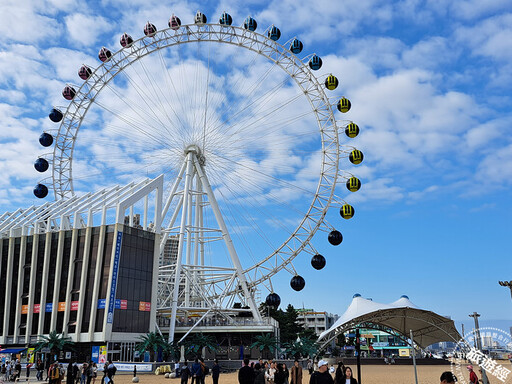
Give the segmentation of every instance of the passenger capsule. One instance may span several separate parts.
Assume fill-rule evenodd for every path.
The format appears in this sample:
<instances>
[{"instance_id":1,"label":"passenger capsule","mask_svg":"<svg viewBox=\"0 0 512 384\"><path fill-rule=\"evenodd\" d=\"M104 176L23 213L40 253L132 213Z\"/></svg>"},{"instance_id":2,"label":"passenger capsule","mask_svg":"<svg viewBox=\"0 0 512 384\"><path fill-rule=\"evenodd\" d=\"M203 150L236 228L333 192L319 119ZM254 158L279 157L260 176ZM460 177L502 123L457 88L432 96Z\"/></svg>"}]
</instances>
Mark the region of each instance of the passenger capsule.
<instances>
[{"instance_id":1,"label":"passenger capsule","mask_svg":"<svg viewBox=\"0 0 512 384\"><path fill-rule=\"evenodd\" d=\"M347 180L346 185L347 189L351 192L357 192L361 187L361 182L358 178L353 176Z\"/></svg>"},{"instance_id":2,"label":"passenger capsule","mask_svg":"<svg viewBox=\"0 0 512 384\"><path fill-rule=\"evenodd\" d=\"M120 43L123 48L127 48L131 47L134 41L132 37L126 33L125 33L121 36Z\"/></svg>"},{"instance_id":3,"label":"passenger capsule","mask_svg":"<svg viewBox=\"0 0 512 384\"><path fill-rule=\"evenodd\" d=\"M44 172L49 169L49 164L47 160L43 158L38 158L35 162L34 164L34 168L39 172Z\"/></svg>"},{"instance_id":4,"label":"passenger capsule","mask_svg":"<svg viewBox=\"0 0 512 384\"><path fill-rule=\"evenodd\" d=\"M350 162L356 165L360 164L363 160L364 156L362 152L359 150L354 150L349 154L349 158Z\"/></svg>"},{"instance_id":5,"label":"passenger capsule","mask_svg":"<svg viewBox=\"0 0 512 384\"><path fill-rule=\"evenodd\" d=\"M351 107L351 102L347 99L344 97L340 99L337 105L337 108L340 112L345 113L349 111Z\"/></svg>"},{"instance_id":6,"label":"passenger capsule","mask_svg":"<svg viewBox=\"0 0 512 384\"><path fill-rule=\"evenodd\" d=\"M181 21L178 17L173 14L172 15L169 20L168 24L171 29L176 30L181 26Z\"/></svg>"},{"instance_id":7,"label":"passenger capsule","mask_svg":"<svg viewBox=\"0 0 512 384\"><path fill-rule=\"evenodd\" d=\"M82 65L78 72L79 77L84 80L87 80L92 75L92 71L91 68L85 65Z\"/></svg>"},{"instance_id":8,"label":"passenger capsule","mask_svg":"<svg viewBox=\"0 0 512 384\"><path fill-rule=\"evenodd\" d=\"M256 20L251 17L248 17L244 22L243 27L248 30L253 31L255 31L257 27L257 23Z\"/></svg>"},{"instance_id":9,"label":"passenger capsule","mask_svg":"<svg viewBox=\"0 0 512 384\"><path fill-rule=\"evenodd\" d=\"M281 37L281 33L278 27L272 26L270 30L268 32L268 36L271 40L276 41Z\"/></svg>"},{"instance_id":10,"label":"passenger capsule","mask_svg":"<svg viewBox=\"0 0 512 384\"><path fill-rule=\"evenodd\" d=\"M332 74L328 76L325 81L325 87L330 90L334 90L338 87L339 83L338 79Z\"/></svg>"},{"instance_id":11,"label":"passenger capsule","mask_svg":"<svg viewBox=\"0 0 512 384\"><path fill-rule=\"evenodd\" d=\"M348 220L354 216L355 212L354 208L350 205L348 204L344 204L340 209L340 213L341 217Z\"/></svg>"},{"instance_id":12,"label":"passenger capsule","mask_svg":"<svg viewBox=\"0 0 512 384\"><path fill-rule=\"evenodd\" d=\"M104 62L108 61L112 56L112 52L105 47L102 47L99 52L98 56L101 61Z\"/></svg>"},{"instance_id":13,"label":"passenger capsule","mask_svg":"<svg viewBox=\"0 0 512 384\"><path fill-rule=\"evenodd\" d=\"M197 12L194 19L194 23L197 24L203 24L207 23L207 19L206 15L205 15L199 11L197 11Z\"/></svg>"},{"instance_id":14,"label":"passenger capsule","mask_svg":"<svg viewBox=\"0 0 512 384\"><path fill-rule=\"evenodd\" d=\"M326 260L323 255L317 254L313 256L311 260L311 264L316 270L320 270L324 268L326 264Z\"/></svg>"},{"instance_id":15,"label":"passenger capsule","mask_svg":"<svg viewBox=\"0 0 512 384\"><path fill-rule=\"evenodd\" d=\"M53 137L51 134L44 132L44 134L43 132L39 138L39 140L40 144L44 147L48 147L52 145L53 143Z\"/></svg>"},{"instance_id":16,"label":"passenger capsule","mask_svg":"<svg viewBox=\"0 0 512 384\"><path fill-rule=\"evenodd\" d=\"M43 198L47 196L48 194L48 189L45 185L41 184L37 184L33 191L34 195L39 198Z\"/></svg>"},{"instance_id":17,"label":"passenger capsule","mask_svg":"<svg viewBox=\"0 0 512 384\"><path fill-rule=\"evenodd\" d=\"M309 65L312 70L316 70L320 69L322 65L322 61L320 57L316 55L314 55L309 61Z\"/></svg>"},{"instance_id":18,"label":"passenger capsule","mask_svg":"<svg viewBox=\"0 0 512 384\"><path fill-rule=\"evenodd\" d=\"M301 291L305 286L305 281L303 277L299 275L297 275L291 278L290 284L291 288L296 291Z\"/></svg>"},{"instance_id":19,"label":"passenger capsule","mask_svg":"<svg viewBox=\"0 0 512 384\"><path fill-rule=\"evenodd\" d=\"M296 54L300 53L303 49L303 43L297 39L294 39L291 44L290 47L290 51L295 54Z\"/></svg>"},{"instance_id":20,"label":"passenger capsule","mask_svg":"<svg viewBox=\"0 0 512 384\"><path fill-rule=\"evenodd\" d=\"M63 113L58 109L54 108L50 111L49 116L50 120L53 122L57 123L61 121L63 117Z\"/></svg>"},{"instance_id":21,"label":"passenger capsule","mask_svg":"<svg viewBox=\"0 0 512 384\"><path fill-rule=\"evenodd\" d=\"M219 24L223 25L227 25L229 26L231 25L233 20L232 19L231 15L230 15L226 12L224 12L221 16L219 20Z\"/></svg>"},{"instance_id":22,"label":"passenger capsule","mask_svg":"<svg viewBox=\"0 0 512 384\"><path fill-rule=\"evenodd\" d=\"M68 85L66 85L62 92L63 97L68 100L72 100L75 97L76 93L75 89L72 87Z\"/></svg>"},{"instance_id":23,"label":"passenger capsule","mask_svg":"<svg viewBox=\"0 0 512 384\"><path fill-rule=\"evenodd\" d=\"M350 138L354 138L359 135L360 130L357 124L353 123L349 123L345 129L345 134Z\"/></svg>"},{"instance_id":24,"label":"passenger capsule","mask_svg":"<svg viewBox=\"0 0 512 384\"><path fill-rule=\"evenodd\" d=\"M276 308L280 306L281 300L279 295L273 292L266 297L266 298L265 302L267 306L274 307Z\"/></svg>"},{"instance_id":25,"label":"passenger capsule","mask_svg":"<svg viewBox=\"0 0 512 384\"><path fill-rule=\"evenodd\" d=\"M148 21L145 26L144 29L144 34L148 37L154 37L157 31L156 27Z\"/></svg>"},{"instance_id":26,"label":"passenger capsule","mask_svg":"<svg viewBox=\"0 0 512 384\"><path fill-rule=\"evenodd\" d=\"M340 244L343 240L343 236L342 236L341 232L337 231L338 230L334 230L329 233L328 238L329 243L336 246Z\"/></svg>"}]
</instances>

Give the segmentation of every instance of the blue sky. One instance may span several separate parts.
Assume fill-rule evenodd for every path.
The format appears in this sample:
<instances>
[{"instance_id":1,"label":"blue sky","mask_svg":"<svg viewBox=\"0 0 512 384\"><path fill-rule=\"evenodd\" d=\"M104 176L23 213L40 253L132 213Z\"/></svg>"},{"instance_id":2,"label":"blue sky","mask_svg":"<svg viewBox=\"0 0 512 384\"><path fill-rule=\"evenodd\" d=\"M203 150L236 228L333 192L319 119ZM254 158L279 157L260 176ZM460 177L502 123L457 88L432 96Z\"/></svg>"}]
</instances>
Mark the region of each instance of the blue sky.
<instances>
[{"instance_id":1,"label":"blue sky","mask_svg":"<svg viewBox=\"0 0 512 384\"><path fill-rule=\"evenodd\" d=\"M342 164L361 179L364 187L354 195L343 192L345 200L356 208L356 216L347 222L340 218L334 205L326 220L344 233L344 242L336 248L326 243L324 234L318 232L313 241L315 248L327 258L327 268L318 272L309 267L309 256L298 257L293 264L306 281L306 287L299 295L289 288L289 274L281 274L271 282L285 303L341 314L356 292L380 302L392 302L405 293L419 306L464 321L474 310L482 314L482 319L510 319L512 304L508 290L498 285L498 280L509 280L512 230L512 141L511 137L512 5L507 0L364 1L227 1L211 2L110 0L79 2L74 0L6 1L0 7L0 110L3 116L0 132L0 211L9 211L39 203L31 191L42 177L33 169L33 161L45 152L37 140L42 131L55 128L46 116L53 105L67 106L60 93L66 83L81 84L76 72L82 63L98 67L97 51L104 45L116 52L122 32L141 38L144 24L149 20L162 30L172 12L189 24L198 8L214 21L226 10L233 16L234 25L240 25L249 14L257 20L260 34L272 23L282 30L281 44L297 35L304 43L304 54L317 53L325 61L321 73L334 73L340 80L340 86L331 96L348 96L353 106L346 118L357 122L363 133L348 144L363 150L366 160L358 167ZM238 208L226 214L236 216L239 208L262 203L269 192L278 193L300 212L308 201L299 191L313 189L318 179L318 132L311 129L311 114L295 122L303 107L300 101L281 112L285 125L277 137L261 142L255 129L242 138L255 144L248 155L229 148L228 156L248 156L245 171L258 167L266 174L280 175L298 187L296 192L281 188L256 190L253 184L242 185ZM133 148L117 143L116 114L104 112L122 107L113 97L115 87L129 95L125 76L103 94L103 108L92 109L77 141L76 164L78 192L161 172L173 173L170 159L150 169L146 158L151 149L143 139ZM218 91L228 72L253 85L267 68L250 54L238 56L238 51L226 51L223 57L201 51L199 57L203 64L211 56L212 81ZM268 93L271 86L283 82L275 100L293 98L294 86L276 74L252 95L249 88L234 89L228 101ZM257 220L268 221L268 232L274 231L271 221L293 225L297 219L287 205L281 209L265 207ZM173 75L184 77L205 75L200 66L191 59L194 48L179 52L185 60ZM250 179L228 177L229 169L224 173L218 169L217 180L228 180L226 190L216 183L224 201L231 200L236 182ZM242 262L246 265L258 257L261 249L253 248ZM149 61L130 75L133 79L153 62ZM212 92L212 98L221 110L224 102ZM187 90L177 102L187 104ZM171 61L175 51L162 54ZM188 83L182 80L181 85L185 91ZM96 131L103 121L105 130ZM228 65L221 57L232 58Z\"/></svg>"}]
</instances>

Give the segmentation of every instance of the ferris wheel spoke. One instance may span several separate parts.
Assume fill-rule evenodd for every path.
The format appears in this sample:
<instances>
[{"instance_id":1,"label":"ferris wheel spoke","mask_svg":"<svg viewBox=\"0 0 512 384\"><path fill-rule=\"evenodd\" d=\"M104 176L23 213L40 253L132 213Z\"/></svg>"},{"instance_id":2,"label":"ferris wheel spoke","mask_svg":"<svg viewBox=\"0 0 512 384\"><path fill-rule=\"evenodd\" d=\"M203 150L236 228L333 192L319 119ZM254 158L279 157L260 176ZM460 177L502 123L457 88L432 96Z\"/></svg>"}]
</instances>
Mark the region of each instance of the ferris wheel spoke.
<instances>
[{"instance_id":1,"label":"ferris wheel spoke","mask_svg":"<svg viewBox=\"0 0 512 384\"><path fill-rule=\"evenodd\" d=\"M247 76L243 76L242 70L237 72L237 77L233 84L228 89L237 90L239 95L253 95L265 82L274 69L279 67L277 64L273 63L267 71L253 84L246 90L245 84L247 83ZM228 94L226 91L216 104L214 108L227 104L228 107L225 112L225 116L230 116L233 110L237 110L241 112L246 109L242 103L247 100L251 100L251 98L245 97L239 97L235 98L236 102L234 103L231 102L227 103L227 98ZM212 125L216 127L224 125L226 123L220 123L221 116L218 116L217 120L212 122ZM259 55L254 55L253 59L247 66L248 68L252 68ZM289 79L285 79L275 87L278 89L285 85ZM238 85L241 81L242 86L239 89ZM262 96L266 96L264 92ZM253 102L248 105L249 107L254 101ZM238 113L235 113L236 116Z\"/></svg>"},{"instance_id":2,"label":"ferris wheel spoke","mask_svg":"<svg viewBox=\"0 0 512 384\"><path fill-rule=\"evenodd\" d=\"M166 100L169 107L176 117L178 122L183 126L181 120L172 107L172 105L167 99L167 92L162 91L161 87L157 86L157 83L151 73L144 64L143 60L139 60L138 63L142 69L142 71L149 83L153 92L149 94L145 94L142 88L128 76L132 85L136 87L137 93L141 96L143 103L149 106L150 104L148 100L154 101L160 105L161 110L160 114L156 114L151 106L150 108L158 121L167 133L171 135L170 127L178 127L168 115L166 106L163 104L163 100ZM143 85L145 82L138 70L136 73ZM165 116L167 123L164 123L159 116L161 114ZM164 64L164 70L166 70L166 66ZM164 78L168 79L165 75Z\"/></svg>"},{"instance_id":3,"label":"ferris wheel spoke","mask_svg":"<svg viewBox=\"0 0 512 384\"><path fill-rule=\"evenodd\" d=\"M157 115L152 108L149 108L150 114L148 114L146 109L142 108L142 105L137 102L132 101L125 97L122 92L118 91L113 85L108 84L107 87L128 109L133 112L141 119L139 127L147 126L155 131L157 131L163 127L162 124ZM111 111L111 113L119 118L128 113L113 112L113 110L107 107L100 102L96 101L99 106L103 106L104 109ZM153 125L148 119L148 118L152 120L157 125ZM143 103L147 105L147 101ZM123 121L127 119L124 117ZM136 87L133 88L137 91Z\"/></svg>"},{"instance_id":4,"label":"ferris wheel spoke","mask_svg":"<svg viewBox=\"0 0 512 384\"><path fill-rule=\"evenodd\" d=\"M227 126L229 127L228 123L242 115L254 105L264 99L267 100L279 92L288 80L284 80L277 84L269 91L258 96L249 98L249 101L242 105L235 105L231 108L236 108L237 112L230 114L225 114L226 118L213 127L215 131L222 131L222 128Z\"/></svg>"},{"instance_id":5,"label":"ferris wheel spoke","mask_svg":"<svg viewBox=\"0 0 512 384\"><path fill-rule=\"evenodd\" d=\"M97 100L96 105L100 107L105 111L109 113L136 131L140 133L145 137L151 138L155 144L162 144L162 140L157 136L153 133L155 131L155 127L149 126L150 129L143 128L149 125L147 122L141 120L137 120L133 118L128 119L126 116L126 113L122 113L106 106L106 105ZM104 125L107 128L111 128L117 133L123 135L126 133L126 126L123 126L111 123L108 123ZM168 144L164 143L168 148L172 147Z\"/></svg>"}]
</instances>

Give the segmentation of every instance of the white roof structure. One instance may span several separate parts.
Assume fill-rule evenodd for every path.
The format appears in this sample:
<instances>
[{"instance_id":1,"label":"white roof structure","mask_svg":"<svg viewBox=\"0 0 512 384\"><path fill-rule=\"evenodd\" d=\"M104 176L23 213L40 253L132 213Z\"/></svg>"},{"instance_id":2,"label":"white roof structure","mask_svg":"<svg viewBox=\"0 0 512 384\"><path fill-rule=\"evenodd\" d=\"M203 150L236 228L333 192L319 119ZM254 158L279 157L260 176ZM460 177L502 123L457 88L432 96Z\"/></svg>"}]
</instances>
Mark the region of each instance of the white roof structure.
<instances>
[{"instance_id":1,"label":"white roof structure","mask_svg":"<svg viewBox=\"0 0 512 384\"><path fill-rule=\"evenodd\" d=\"M362 297L357 293L344 314L334 323L332 327L322 333L319 337L318 342L322 343L322 347L326 345L339 334L356 328L377 329L383 330L390 329L401 335L406 339L410 338L410 331L412 330L415 343L424 348L434 343L446 341L458 342L461 338L454 324L453 320L430 311L421 309L413 303L405 295L391 304L378 303Z\"/></svg>"},{"instance_id":2,"label":"white roof structure","mask_svg":"<svg viewBox=\"0 0 512 384\"><path fill-rule=\"evenodd\" d=\"M0 239L5 238L83 228L95 225L103 225L115 223L124 223L124 217L128 210L132 221L134 205L138 203L144 205L143 222L143 229L148 231L149 209L153 214L154 231L160 232L162 214L163 174L153 179L145 179L139 182L133 182L125 186L115 186L79 196L75 195L69 198L50 202L45 202L39 206L34 205L26 209L20 208L13 212L6 212L0 216ZM149 196L154 203L149 208Z\"/></svg>"}]
</instances>

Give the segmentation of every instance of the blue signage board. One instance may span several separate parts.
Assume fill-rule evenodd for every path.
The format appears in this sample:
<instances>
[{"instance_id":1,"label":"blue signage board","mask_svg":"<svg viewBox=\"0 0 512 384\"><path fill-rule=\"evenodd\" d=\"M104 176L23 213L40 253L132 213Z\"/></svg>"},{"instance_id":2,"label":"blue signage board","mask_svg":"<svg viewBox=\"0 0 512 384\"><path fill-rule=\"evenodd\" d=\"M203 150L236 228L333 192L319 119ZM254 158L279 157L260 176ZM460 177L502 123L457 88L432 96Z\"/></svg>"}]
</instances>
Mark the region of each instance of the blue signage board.
<instances>
[{"instance_id":1,"label":"blue signage board","mask_svg":"<svg viewBox=\"0 0 512 384\"><path fill-rule=\"evenodd\" d=\"M113 323L113 314L116 302L115 298L116 296L117 277L118 275L120 254L121 250L122 236L123 232L119 231L117 233L116 245L113 265L112 268L112 282L109 297L109 303L107 317L107 323Z\"/></svg>"},{"instance_id":2,"label":"blue signage board","mask_svg":"<svg viewBox=\"0 0 512 384\"><path fill-rule=\"evenodd\" d=\"M121 309L121 299L116 299L115 302L115 309Z\"/></svg>"},{"instance_id":3,"label":"blue signage board","mask_svg":"<svg viewBox=\"0 0 512 384\"><path fill-rule=\"evenodd\" d=\"M106 305L106 299L100 299L99 298L98 303L97 309L105 309Z\"/></svg>"},{"instance_id":4,"label":"blue signage board","mask_svg":"<svg viewBox=\"0 0 512 384\"><path fill-rule=\"evenodd\" d=\"M100 347L98 346L92 346L92 349L91 360L97 364L99 363L99 353Z\"/></svg>"},{"instance_id":5,"label":"blue signage board","mask_svg":"<svg viewBox=\"0 0 512 384\"><path fill-rule=\"evenodd\" d=\"M53 310L53 303L46 303L45 306L45 312L52 312Z\"/></svg>"}]
</instances>

